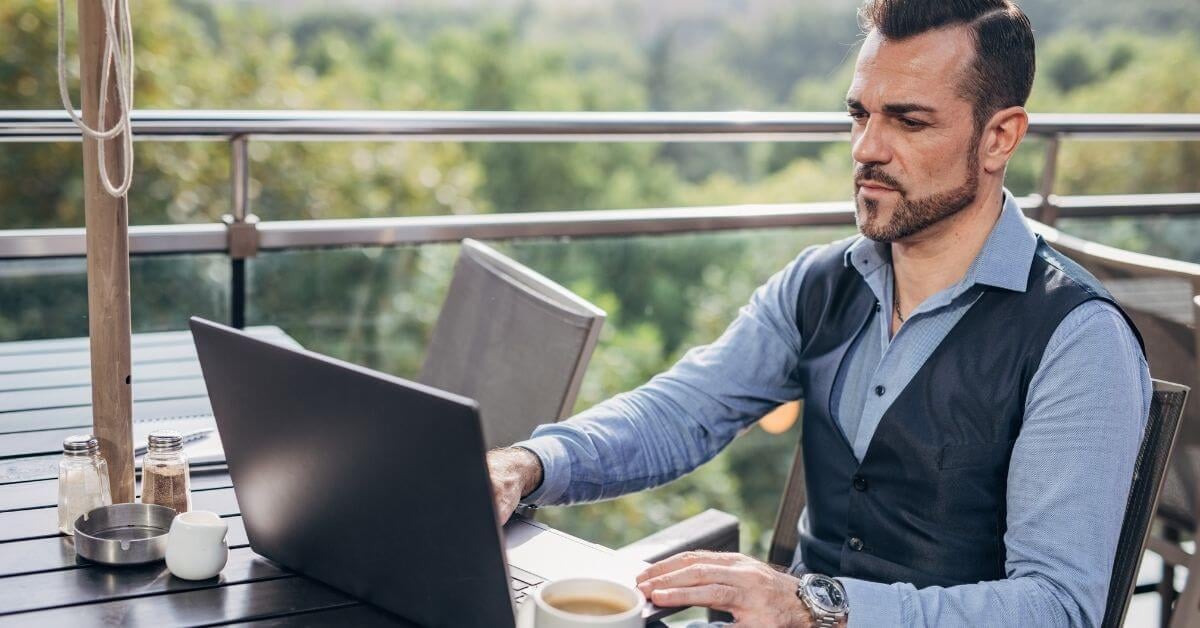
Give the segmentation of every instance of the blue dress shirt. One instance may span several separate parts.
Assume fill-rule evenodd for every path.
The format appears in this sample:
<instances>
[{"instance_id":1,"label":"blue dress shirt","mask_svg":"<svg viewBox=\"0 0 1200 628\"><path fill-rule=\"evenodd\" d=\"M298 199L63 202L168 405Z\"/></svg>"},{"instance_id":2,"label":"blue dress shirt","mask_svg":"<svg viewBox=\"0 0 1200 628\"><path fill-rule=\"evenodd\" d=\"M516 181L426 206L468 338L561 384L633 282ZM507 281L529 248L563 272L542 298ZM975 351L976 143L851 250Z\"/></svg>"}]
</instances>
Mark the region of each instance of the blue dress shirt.
<instances>
[{"instance_id":1,"label":"blue dress shirt","mask_svg":"<svg viewBox=\"0 0 1200 628\"><path fill-rule=\"evenodd\" d=\"M1140 347L1121 315L1108 303L1090 300L1073 310L1058 326L1030 383L1022 429L1012 451L1007 491L1006 580L919 589L907 583L877 583L842 577L850 606L849 627L925 626L1098 626L1101 620L1134 463L1149 408L1152 384ZM758 289L727 330L714 343L689 351L676 365L632 392L621 394L563 422L539 426L531 439L518 444L537 453L544 467L544 482L526 501L539 504L561 504L604 499L666 483L707 462L743 430L781 402L803 398L804 392L792 376L803 342L795 321L797 296L814 249L809 249ZM835 416L861 461L883 414L986 286L1025 291L1037 239L1007 190L1001 216L962 280L923 302L892 337L888 312L873 315L857 337L834 383ZM846 264L856 267L881 303L892 303L891 247L861 237L846 253ZM867 393L879 384L889 391L882 397ZM799 550L791 568L804 571Z\"/></svg>"}]
</instances>

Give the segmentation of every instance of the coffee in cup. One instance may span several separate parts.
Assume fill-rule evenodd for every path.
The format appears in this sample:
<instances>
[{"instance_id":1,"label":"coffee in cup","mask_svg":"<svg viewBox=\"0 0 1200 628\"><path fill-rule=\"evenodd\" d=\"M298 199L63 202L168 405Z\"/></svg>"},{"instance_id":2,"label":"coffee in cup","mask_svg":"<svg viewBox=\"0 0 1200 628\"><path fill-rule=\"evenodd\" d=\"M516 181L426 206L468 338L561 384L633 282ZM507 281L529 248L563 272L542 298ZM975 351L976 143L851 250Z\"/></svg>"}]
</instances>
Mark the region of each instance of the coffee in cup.
<instances>
[{"instance_id":1,"label":"coffee in cup","mask_svg":"<svg viewBox=\"0 0 1200 628\"><path fill-rule=\"evenodd\" d=\"M595 578L571 578L548 583L539 588L534 595L536 628L639 628L645 624L641 614L646 600L637 589L612 581Z\"/></svg>"}]
</instances>

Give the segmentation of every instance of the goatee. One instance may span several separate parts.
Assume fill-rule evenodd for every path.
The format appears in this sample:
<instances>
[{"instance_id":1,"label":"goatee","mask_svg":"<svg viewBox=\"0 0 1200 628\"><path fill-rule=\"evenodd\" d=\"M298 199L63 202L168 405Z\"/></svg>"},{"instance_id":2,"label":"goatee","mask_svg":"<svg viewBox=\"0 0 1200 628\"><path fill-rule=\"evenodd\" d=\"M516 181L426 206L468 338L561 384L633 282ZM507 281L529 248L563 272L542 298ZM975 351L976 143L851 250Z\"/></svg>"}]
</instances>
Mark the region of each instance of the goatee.
<instances>
[{"instance_id":1,"label":"goatee","mask_svg":"<svg viewBox=\"0 0 1200 628\"><path fill-rule=\"evenodd\" d=\"M963 184L955 188L918 199L910 199L895 179L882 172L873 164L863 164L856 169L855 181L872 180L892 186L900 196L890 220L884 224L880 224L878 219L879 209L877 200L862 198L855 193L856 213L856 223L860 231L865 237L878 242L889 243L909 237L963 210L975 201L978 187L978 161L975 151L970 151L967 176Z\"/></svg>"}]
</instances>

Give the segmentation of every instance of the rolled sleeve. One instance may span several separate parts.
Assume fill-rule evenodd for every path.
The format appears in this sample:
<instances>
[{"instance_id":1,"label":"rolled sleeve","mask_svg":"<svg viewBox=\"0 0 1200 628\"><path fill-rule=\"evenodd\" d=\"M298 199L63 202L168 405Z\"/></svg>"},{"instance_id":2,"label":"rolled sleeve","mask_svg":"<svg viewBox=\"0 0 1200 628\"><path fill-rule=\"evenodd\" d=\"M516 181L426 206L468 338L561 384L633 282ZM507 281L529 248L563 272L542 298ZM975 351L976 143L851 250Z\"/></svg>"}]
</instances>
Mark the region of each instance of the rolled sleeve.
<instances>
[{"instance_id":1,"label":"rolled sleeve","mask_svg":"<svg viewBox=\"0 0 1200 628\"><path fill-rule=\"evenodd\" d=\"M535 505L552 504L562 499L570 485L571 475L570 457L562 443L556 438L544 436L530 439L513 445L529 450L539 458L543 473L543 480L539 487L522 499L523 503Z\"/></svg>"}]
</instances>

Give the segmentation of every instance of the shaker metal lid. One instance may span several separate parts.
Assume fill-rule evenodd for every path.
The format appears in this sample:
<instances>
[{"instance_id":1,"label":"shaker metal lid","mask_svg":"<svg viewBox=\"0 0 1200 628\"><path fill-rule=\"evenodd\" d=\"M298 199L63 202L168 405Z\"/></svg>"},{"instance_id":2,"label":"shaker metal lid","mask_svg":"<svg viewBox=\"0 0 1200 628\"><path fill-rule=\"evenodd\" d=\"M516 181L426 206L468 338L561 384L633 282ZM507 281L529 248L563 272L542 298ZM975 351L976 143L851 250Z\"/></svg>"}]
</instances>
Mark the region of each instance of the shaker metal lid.
<instances>
[{"instance_id":1,"label":"shaker metal lid","mask_svg":"<svg viewBox=\"0 0 1200 628\"><path fill-rule=\"evenodd\" d=\"M183 437L180 432L173 430L156 430L149 433L148 438L149 449L159 451L180 449L182 446Z\"/></svg>"},{"instance_id":2,"label":"shaker metal lid","mask_svg":"<svg viewBox=\"0 0 1200 628\"><path fill-rule=\"evenodd\" d=\"M78 434L66 437L63 442L63 448L64 452L91 452L99 450L98 440L91 434Z\"/></svg>"}]
</instances>

